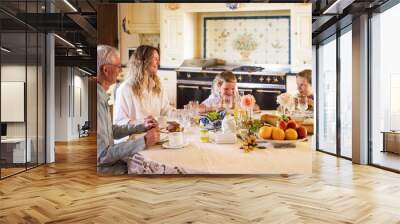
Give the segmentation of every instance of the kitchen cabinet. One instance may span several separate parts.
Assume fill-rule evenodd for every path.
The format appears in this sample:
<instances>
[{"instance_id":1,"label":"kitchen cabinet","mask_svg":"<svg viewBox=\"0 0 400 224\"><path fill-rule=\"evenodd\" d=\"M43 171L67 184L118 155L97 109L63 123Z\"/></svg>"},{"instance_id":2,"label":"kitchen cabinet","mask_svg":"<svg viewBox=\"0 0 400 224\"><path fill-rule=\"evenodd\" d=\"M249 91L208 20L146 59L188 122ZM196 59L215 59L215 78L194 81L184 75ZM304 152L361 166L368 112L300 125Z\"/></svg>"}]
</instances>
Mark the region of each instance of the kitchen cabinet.
<instances>
[{"instance_id":1,"label":"kitchen cabinet","mask_svg":"<svg viewBox=\"0 0 400 224\"><path fill-rule=\"evenodd\" d=\"M176 97L177 91L177 80L176 71L174 70L158 70L158 76L163 87L167 92L169 101L172 106L176 106L176 101L177 95Z\"/></svg>"},{"instance_id":2,"label":"kitchen cabinet","mask_svg":"<svg viewBox=\"0 0 400 224\"><path fill-rule=\"evenodd\" d=\"M159 16L160 15L159 10L159 4L153 3L139 4L136 3L127 5L126 18L126 26L129 31L133 33L160 33ZM122 16L121 21L125 18Z\"/></svg>"},{"instance_id":3,"label":"kitchen cabinet","mask_svg":"<svg viewBox=\"0 0 400 224\"><path fill-rule=\"evenodd\" d=\"M184 40L183 35L183 19L184 19L183 15L170 15L163 17L161 23L160 45L161 51L160 49L161 55L161 65L168 67L178 67L183 61L184 50L183 43Z\"/></svg>"},{"instance_id":4,"label":"kitchen cabinet","mask_svg":"<svg viewBox=\"0 0 400 224\"><path fill-rule=\"evenodd\" d=\"M97 44L106 44L111 46L118 47L119 43L118 38L119 40L118 33L118 8L116 4L99 4L98 6L98 10L96 10L100 13L97 15L97 20L99 25L97 27Z\"/></svg>"},{"instance_id":5,"label":"kitchen cabinet","mask_svg":"<svg viewBox=\"0 0 400 224\"><path fill-rule=\"evenodd\" d=\"M182 63L184 59L199 57L199 50L196 44L198 36L198 20L197 13L175 13L172 11L165 8L161 8L160 11L160 53L161 55L160 59L160 63L162 67L167 67L174 68L179 67Z\"/></svg>"},{"instance_id":6,"label":"kitchen cabinet","mask_svg":"<svg viewBox=\"0 0 400 224\"><path fill-rule=\"evenodd\" d=\"M292 10L292 35L293 39L292 42L292 46L294 46L292 50L293 54L292 55L292 64L300 69L310 68L312 63L312 39L311 35L312 35L311 17L311 13L307 11L303 10L299 11L300 10ZM304 25L308 23L310 25Z\"/></svg>"}]
</instances>

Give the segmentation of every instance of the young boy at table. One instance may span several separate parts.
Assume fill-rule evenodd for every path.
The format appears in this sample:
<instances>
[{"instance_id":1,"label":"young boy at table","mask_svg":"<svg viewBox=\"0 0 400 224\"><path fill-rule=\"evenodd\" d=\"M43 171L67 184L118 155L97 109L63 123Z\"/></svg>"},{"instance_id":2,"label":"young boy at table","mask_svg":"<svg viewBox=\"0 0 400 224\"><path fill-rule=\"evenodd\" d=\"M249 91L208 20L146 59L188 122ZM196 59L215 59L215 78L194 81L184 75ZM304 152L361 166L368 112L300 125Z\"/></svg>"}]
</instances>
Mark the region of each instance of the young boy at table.
<instances>
[{"instance_id":1,"label":"young boy at table","mask_svg":"<svg viewBox=\"0 0 400 224\"><path fill-rule=\"evenodd\" d=\"M231 108L232 110L235 104L240 104L240 97L239 92L237 88L237 80L235 75L230 71L225 71L218 74L213 81L211 93L209 97L200 104L199 108L199 112L204 112L220 110L224 109L226 106ZM259 106L255 105L253 110L259 110Z\"/></svg>"}]
</instances>

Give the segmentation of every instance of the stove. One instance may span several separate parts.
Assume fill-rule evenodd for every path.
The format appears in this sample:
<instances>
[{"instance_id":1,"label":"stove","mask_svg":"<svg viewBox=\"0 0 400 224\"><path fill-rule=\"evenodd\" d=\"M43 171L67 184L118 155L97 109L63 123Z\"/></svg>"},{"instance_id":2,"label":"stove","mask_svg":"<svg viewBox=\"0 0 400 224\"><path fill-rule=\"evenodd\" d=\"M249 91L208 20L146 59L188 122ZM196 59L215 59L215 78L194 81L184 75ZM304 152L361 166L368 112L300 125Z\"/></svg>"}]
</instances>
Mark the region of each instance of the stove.
<instances>
[{"instance_id":1,"label":"stove","mask_svg":"<svg viewBox=\"0 0 400 224\"><path fill-rule=\"evenodd\" d=\"M200 71L205 69L208 67L214 66L217 64L217 60L215 59L186 59L179 68L181 70L189 70Z\"/></svg>"},{"instance_id":2,"label":"stove","mask_svg":"<svg viewBox=\"0 0 400 224\"><path fill-rule=\"evenodd\" d=\"M212 82L216 75L223 71L232 71L237 78L237 86L239 90L245 94L252 94L256 99L257 103L262 110L273 110L277 108L276 98L280 94L286 91L286 72L281 69L274 69L273 65L268 67L268 69L260 66L244 65L218 65L214 59L199 59L195 60L186 60L177 70L177 107L181 108L191 100L198 100L200 103L210 95Z\"/></svg>"},{"instance_id":3,"label":"stove","mask_svg":"<svg viewBox=\"0 0 400 224\"><path fill-rule=\"evenodd\" d=\"M231 70L234 72L249 72L247 73L260 72L264 70L264 68L263 67L253 66L241 66L237 67Z\"/></svg>"}]
</instances>

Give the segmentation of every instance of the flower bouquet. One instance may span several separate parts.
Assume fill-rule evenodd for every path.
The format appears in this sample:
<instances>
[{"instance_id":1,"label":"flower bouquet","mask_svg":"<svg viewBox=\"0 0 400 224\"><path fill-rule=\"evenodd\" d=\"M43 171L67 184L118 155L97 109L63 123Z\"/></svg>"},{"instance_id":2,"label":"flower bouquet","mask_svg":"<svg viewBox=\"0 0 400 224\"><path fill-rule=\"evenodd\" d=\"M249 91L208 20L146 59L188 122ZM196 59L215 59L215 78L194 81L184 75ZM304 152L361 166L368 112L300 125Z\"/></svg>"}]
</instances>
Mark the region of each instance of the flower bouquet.
<instances>
[{"instance_id":1,"label":"flower bouquet","mask_svg":"<svg viewBox=\"0 0 400 224\"><path fill-rule=\"evenodd\" d=\"M244 111L245 114L241 114L241 120L250 120L253 114L253 108L256 102L254 96L249 94L248 95L244 95L241 99L241 107Z\"/></svg>"},{"instance_id":2,"label":"flower bouquet","mask_svg":"<svg viewBox=\"0 0 400 224\"><path fill-rule=\"evenodd\" d=\"M292 106L293 106L295 102L294 103L294 98L291 94L287 93L281 93L277 98L277 103L281 106L282 114L285 115L286 113L286 109L287 109Z\"/></svg>"}]
</instances>

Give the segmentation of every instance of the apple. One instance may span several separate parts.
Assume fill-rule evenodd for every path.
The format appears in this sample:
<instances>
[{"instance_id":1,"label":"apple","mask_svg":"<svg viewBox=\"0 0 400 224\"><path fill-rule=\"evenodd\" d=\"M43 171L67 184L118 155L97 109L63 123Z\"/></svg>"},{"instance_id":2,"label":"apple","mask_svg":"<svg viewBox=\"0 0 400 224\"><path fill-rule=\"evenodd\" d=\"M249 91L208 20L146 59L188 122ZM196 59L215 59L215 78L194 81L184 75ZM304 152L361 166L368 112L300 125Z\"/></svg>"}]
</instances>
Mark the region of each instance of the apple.
<instances>
[{"instance_id":1,"label":"apple","mask_svg":"<svg viewBox=\"0 0 400 224\"><path fill-rule=\"evenodd\" d=\"M277 127L283 130L286 130L287 126L287 123L284 121L282 120L277 123Z\"/></svg>"},{"instance_id":2,"label":"apple","mask_svg":"<svg viewBox=\"0 0 400 224\"><path fill-rule=\"evenodd\" d=\"M287 124L287 127L288 129L291 128L296 130L298 127L298 126L295 120L289 120Z\"/></svg>"},{"instance_id":3,"label":"apple","mask_svg":"<svg viewBox=\"0 0 400 224\"><path fill-rule=\"evenodd\" d=\"M307 136L307 129L305 127L301 126L296 129L296 130L298 134L298 138L301 139L306 138Z\"/></svg>"}]
</instances>

